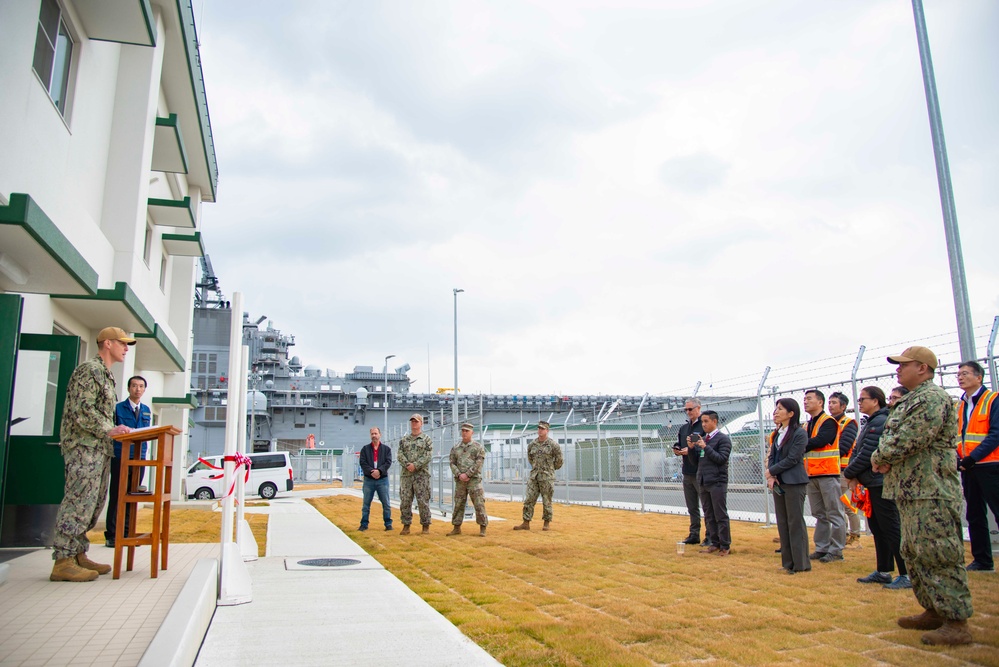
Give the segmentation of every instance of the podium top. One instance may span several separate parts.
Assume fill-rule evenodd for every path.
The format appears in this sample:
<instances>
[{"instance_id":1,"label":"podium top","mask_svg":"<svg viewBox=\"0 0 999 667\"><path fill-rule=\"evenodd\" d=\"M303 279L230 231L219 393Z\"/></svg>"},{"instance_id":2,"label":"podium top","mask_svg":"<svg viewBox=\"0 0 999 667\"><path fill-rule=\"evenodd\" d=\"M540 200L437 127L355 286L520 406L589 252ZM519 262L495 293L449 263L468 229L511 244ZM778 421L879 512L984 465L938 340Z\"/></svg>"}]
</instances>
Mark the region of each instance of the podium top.
<instances>
[{"instance_id":1,"label":"podium top","mask_svg":"<svg viewBox=\"0 0 999 667\"><path fill-rule=\"evenodd\" d=\"M169 434L170 435L179 435L183 431L172 425L163 425L159 426L138 429L134 429L128 433L117 435L113 439L123 443L145 441L154 439L161 435Z\"/></svg>"}]
</instances>

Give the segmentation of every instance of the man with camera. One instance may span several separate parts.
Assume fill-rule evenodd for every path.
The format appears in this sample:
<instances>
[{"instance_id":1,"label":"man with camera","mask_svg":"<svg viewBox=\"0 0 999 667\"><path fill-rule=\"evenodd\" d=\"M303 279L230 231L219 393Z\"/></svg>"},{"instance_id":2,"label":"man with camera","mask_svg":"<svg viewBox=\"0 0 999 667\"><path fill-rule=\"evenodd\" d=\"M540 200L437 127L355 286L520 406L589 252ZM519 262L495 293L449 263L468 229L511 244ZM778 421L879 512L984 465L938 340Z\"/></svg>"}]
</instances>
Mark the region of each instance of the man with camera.
<instances>
[{"instance_id":1,"label":"man with camera","mask_svg":"<svg viewBox=\"0 0 999 667\"><path fill-rule=\"evenodd\" d=\"M682 541L686 544L695 545L700 543L701 516L700 511L700 491L697 481L697 474L700 457L700 450L692 446L690 440L691 436L705 434L700 420L701 412L701 403L699 399L692 397L685 401L684 410L687 420L679 429L677 442L673 447L674 454L682 457L682 486L690 520L689 535ZM710 541L706 537L704 543L700 546L710 546Z\"/></svg>"}]
</instances>

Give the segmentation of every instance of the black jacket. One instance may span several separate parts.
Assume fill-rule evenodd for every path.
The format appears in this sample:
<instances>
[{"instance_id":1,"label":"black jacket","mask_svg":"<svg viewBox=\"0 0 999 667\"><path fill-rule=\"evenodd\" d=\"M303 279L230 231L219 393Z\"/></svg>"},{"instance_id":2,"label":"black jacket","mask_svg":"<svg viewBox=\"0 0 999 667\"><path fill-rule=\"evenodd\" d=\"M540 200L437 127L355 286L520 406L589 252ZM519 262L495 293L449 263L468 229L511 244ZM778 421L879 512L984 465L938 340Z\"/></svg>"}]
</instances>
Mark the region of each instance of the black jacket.
<instances>
[{"instance_id":1,"label":"black jacket","mask_svg":"<svg viewBox=\"0 0 999 667\"><path fill-rule=\"evenodd\" d=\"M379 453L377 469L381 472L379 479L387 479L388 471L392 462L392 449L387 445L383 443L379 445ZM361 450L359 457L359 465L361 466L364 476L370 478L373 468L374 457L372 444L368 443Z\"/></svg>"},{"instance_id":2,"label":"black jacket","mask_svg":"<svg viewBox=\"0 0 999 667\"><path fill-rule=\"evenodd\" d=\"M716 429L710 439L703 435L706 442L703 456L698 464L697 477L698 484L702 486L708 486L728 483L728 464L732 446L729 436Z\"/></svg>"},{"instance_id":3,"label":"black jacket","mask_svg":"<svg viewBox=\"0 0 999 667\"><path fill-rule=\"evenodd\" d=\"M775 444L771 449L768 460L768 470L782 485L797 484L806 484L809 480L804 463L804 452L809 439L805 430L802 425L785 439L783 446L779 448Z\"/></svg>"},{"instance_id":4,"label":"black jacket","mask_svg":"<svg viewBox=\"0 0 999 667\"><path fill-rule=\"evenodd\" d=\"M885 406L870 416L860 433L847 467L843 472L843 476L848 479L856 479L861 484L867 487L883 487L883 475L872 470L870 458L877 449L889 412L889 408Z\"/></svg>"},{"instance_id":5,"label":"black jacket","mask_svg":"<svg viewBox=\"0 0 999 667\"><path fill-rule=\"evenodd\" d=\"M703 436L704 430L699 418L693 422L687 421L679 428L677 444L674 446L674 450L687 447L687 437L695 432ZM687 454L683 456L682 467L682 474L687 475L696 475L700 458L700 450L697 448L690 447Z\"/></svg>"}]
</instances>

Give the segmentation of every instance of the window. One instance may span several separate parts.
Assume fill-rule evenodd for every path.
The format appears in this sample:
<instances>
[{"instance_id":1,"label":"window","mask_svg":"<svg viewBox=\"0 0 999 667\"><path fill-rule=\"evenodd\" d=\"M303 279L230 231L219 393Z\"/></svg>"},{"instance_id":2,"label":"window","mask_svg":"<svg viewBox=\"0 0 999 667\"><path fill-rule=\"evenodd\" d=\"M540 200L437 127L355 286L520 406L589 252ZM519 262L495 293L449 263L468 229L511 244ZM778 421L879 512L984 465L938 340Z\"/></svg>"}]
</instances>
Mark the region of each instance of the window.
<instances>
[{"instance_id":1,"label":"window","mask_svg":"<svg viewBox=\"0 0 999 667\"><path fill-rule=\"evenodd\" d=\"M153 232L152 225L147 219L147 225L145 231L143 251L143 259L147 267L149 267L151 255Z\"/></svg>"},{"instance_id":2,"label":"window","mask_svg":"<svg viewBox=\"0 0 999 667\"><path fill-rule=\"evenodd\" d=\"M74 44L62 15L62 10L56 0L42 0L33 59L33 68L47 90L49 95L61 114L65 115L71 63Z\"/></svg>"},{"instance_id":3,"label":"window","mask_svg":"<svg viewBox=\"0 0 999 667\"><path fill-rule=\"evenodd\" d=\"M162 292L165 292L166 281L167 267L167 256L164 254L161 259L160 268L159 287Z\"/></svg>"}]
</instances>

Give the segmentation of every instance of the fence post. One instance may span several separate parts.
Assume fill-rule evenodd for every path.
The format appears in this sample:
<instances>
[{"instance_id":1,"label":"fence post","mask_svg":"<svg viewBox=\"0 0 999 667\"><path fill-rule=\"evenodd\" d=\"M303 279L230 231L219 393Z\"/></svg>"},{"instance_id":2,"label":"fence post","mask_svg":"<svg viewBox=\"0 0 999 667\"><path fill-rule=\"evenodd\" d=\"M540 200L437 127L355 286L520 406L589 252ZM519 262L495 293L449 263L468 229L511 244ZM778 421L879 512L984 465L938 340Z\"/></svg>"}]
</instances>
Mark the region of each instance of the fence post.
<instances>
[{"instance_id":1,"label":"fence post","mask_svg":"<svg viewBox=\"0 0 999 667\"><path fill-rule=\"evenodd\" d=\"M757 392L758 420L758 425L760 452L761 468L765 470L767 466L767 452L764 431L764 424L762 406L762 395L765 383L768 377L771 367L767 366L761 378ZM771 522L767 484L763 484L763 497L765 512L766 527L771 527Z\"/></svg>"},{"instance_id":2,"label":"fence post","mask_svg":"<svg viewBox=\"0 0 999 667\"><path fill-rule=\"evenodd\" d=\"M997 366L994 353L994 347L997 335L999 332L999 316L995 316L987 348L987 362L989 371L991 387L992 391L999 391L999 373L997 373Z\"/></svg>"},{"instance_id":3,"label":"fence post","mask_svg":"<svg viewBox=\"0 0 999 667\"><path fill-rule=\"evenodd\" d=\"M639 469L640 483L641 505L641 512L645 513L645 482L644 449L642 431L642 410L649 394L646 392L643 397L638 408L637 413L638 438L639 452Z\"/></svg>"},{"instance_id":4,"label":"fence post","mask_svg":"<svg viewBox=\"0 0 999 667\"><path fill-rule=\"evenodd\" d=\"M566 447L563 451L563 458L565 471L566 489L565 503L569 505L569 478L568 467L565 454L567 453L569 441L567 426L575 408L570 408L570 411L564 421L563 426L565 443Z\"/></svg>"},{"instance_id":5,"label":"fence post","mask_svg":"<svg viewBox=\"0 0 999 667\"><path fill-rule=\"evenodd\" d=\"M599 502L598 506L602 508L603 506L603 490L602 471L601 448L600 419L598 418L596 423L597 445L596 451L597 459L597 471L599 494Z\"/></svg>"},{"instance_id":6,"label":"fence post","mask_svg":"<svg viewBox=\"0 0 999 667\"><path fill-rule=\"evenodd\" d=\"M859 426L861 414L859 408L857 381L857 375L860 363L866 350L865 346L861 344L855 362L852 369L851 375L852 397L854 406L854 417Z\"/></svg>"}]
</instances>

